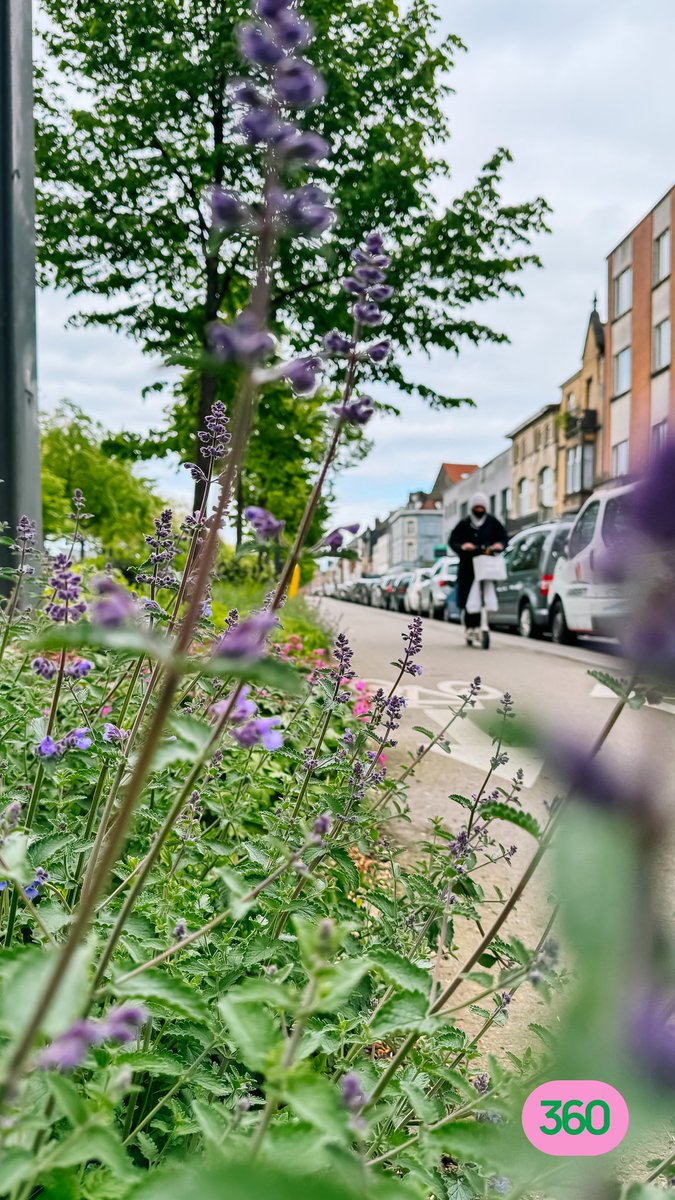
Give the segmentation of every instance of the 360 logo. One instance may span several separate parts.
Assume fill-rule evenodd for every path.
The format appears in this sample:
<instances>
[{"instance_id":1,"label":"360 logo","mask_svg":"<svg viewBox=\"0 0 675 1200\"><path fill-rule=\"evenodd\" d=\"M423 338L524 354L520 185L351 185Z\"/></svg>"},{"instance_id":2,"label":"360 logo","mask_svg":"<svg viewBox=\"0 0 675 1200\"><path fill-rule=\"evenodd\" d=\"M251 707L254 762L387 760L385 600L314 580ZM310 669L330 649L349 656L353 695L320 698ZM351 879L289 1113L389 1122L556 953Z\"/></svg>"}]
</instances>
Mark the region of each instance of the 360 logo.
<instances>
[{"instance_id":1,"label":"360 logo","mask_svg":"<svg viewBox=\"0 0 675 1200\"><path fill-rule=\"evenodd\" d=\"M557 1080L540 1086L531 1093L525 1103L522 1116L523 1128L528 1139L536 1148L549 1155L558 1156L595 1156L608 1153L619 1145L628 1131L630 1120L628 1107L622 1095L611 1085L599 1081L585 1080Z\"/></svg>"}]
</instances>

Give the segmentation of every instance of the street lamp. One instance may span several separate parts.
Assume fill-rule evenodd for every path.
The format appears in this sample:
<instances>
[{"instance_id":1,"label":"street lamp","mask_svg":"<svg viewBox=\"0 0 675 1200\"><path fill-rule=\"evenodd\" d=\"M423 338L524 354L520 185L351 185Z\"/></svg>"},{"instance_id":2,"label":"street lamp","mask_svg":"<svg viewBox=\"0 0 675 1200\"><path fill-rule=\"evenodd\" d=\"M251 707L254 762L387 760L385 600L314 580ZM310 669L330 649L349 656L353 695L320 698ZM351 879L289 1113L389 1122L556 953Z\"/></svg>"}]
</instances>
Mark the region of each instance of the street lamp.
<instances>
[{"instance_id":1,"label":"street lamp","mask_svg":"<svg viewBox=\"0 0 675 1200\"><path fill-rule=\"evenodd\" d=\"M40 460L36 378L34 145L32 69L32 0L0 0L0 521L7 522L14 531L18 518L24 513L41 525ZM6 547L0 546L0 561L8 562Z\"/></svg>"}]
</instances>

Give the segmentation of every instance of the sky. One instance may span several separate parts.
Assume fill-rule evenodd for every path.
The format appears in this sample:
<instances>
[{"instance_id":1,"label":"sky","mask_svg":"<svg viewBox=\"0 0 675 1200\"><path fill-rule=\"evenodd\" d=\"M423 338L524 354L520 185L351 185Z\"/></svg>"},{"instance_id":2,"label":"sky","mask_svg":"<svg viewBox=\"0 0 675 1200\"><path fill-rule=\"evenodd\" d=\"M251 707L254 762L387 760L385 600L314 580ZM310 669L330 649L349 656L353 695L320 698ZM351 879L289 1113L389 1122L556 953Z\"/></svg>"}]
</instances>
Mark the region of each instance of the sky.
<instances>
[{"instance_id":1,"label":"sky","mask_svg":"<svg viewBox=\"0 0 675 1200\"><path fill-rule=\"evenodd\" d=\"M440 390L473 397L477 406L438 414L419 401L373 388L373 395L399 404L401 417L376 417L368 428L375 447L365 463L343 475L337 483L336 521L368 523L404 502L409 491L431 488L442 460L483 463L508 446L507 432L540 407L558 400L560 383L578 368L593 295L598 293L601 316L606 314L606 255L675 182L675 144L672 109L672 49L675 21L672 0L598 0L594 6L586 0L438 0L444 30L460 35L469 52L459 55L452 81L456 93L447 103L453 134L446 151L454 173L438 195L446 203L468 186L498 145L507 146L515 157L505 176L504 199L516 203L542 194L551 206L551 234L534 245L545 267L522 275L525 299L505 299L477 309L480 319L509 335L510 345L464 349L458 357L436 351L430 359L420 354L409 364L409 375ZM160 419L162 400L140 398L141 389L158 378L161 366L143 356L132 341L104 331L63 330L72 307L64 296L48 292L38 299L40 400L46 410L67 396L110 428L142 430ZM162 462L152 472L164 497L189 501L190 477Z\"/></svg>"}]
</instances>

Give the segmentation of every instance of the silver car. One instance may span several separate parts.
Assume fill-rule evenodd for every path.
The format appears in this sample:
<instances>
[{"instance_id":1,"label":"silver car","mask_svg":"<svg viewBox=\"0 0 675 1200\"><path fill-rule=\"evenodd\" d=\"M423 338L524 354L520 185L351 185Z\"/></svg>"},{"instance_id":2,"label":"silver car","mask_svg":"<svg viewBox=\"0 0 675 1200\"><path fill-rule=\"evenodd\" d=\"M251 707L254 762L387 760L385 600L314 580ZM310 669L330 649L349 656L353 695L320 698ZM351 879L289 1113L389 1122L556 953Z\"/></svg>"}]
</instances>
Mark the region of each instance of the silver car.
<instances>
[{"instance_id":1,"label":"silver car","mask_svg":"<svg viewBox=\"0 0 675 1200\"><path fill-rule=\"evenodd\" d=\"M447 600L450 590L456 586L459 564L458 558L454 556L446 556L438 560L431 570L429 577L421 585L419 596L419 612L431 618L442 618L447 611Z\"/></svg>"}]
</instances>

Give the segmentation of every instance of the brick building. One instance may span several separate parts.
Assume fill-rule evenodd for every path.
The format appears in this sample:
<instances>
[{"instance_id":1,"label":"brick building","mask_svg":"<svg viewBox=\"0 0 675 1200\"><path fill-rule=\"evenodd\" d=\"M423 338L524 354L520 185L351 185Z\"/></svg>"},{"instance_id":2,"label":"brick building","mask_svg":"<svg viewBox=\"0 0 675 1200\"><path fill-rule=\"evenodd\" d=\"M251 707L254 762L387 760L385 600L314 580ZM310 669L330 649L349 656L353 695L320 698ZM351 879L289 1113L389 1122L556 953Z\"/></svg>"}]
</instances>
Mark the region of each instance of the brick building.
<instances>
[{"instance_id":1,"label":"brick building","mask_svg":"<svg viewBox=\"0 0 675 1200\"><path fill-rule=\"evenodd\" d=\"M672 365L672 315L675 304L675 279L672 230L675 213L675 186L608 256L608 301L609 319L607 323L601 478L618 479L642 469L654 448L660 444L675 416L675 396Z\"/></svg>"}]
</instances>

